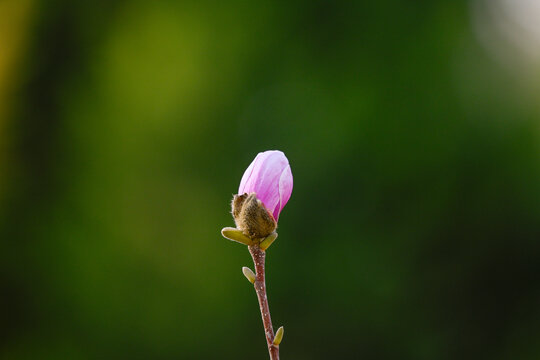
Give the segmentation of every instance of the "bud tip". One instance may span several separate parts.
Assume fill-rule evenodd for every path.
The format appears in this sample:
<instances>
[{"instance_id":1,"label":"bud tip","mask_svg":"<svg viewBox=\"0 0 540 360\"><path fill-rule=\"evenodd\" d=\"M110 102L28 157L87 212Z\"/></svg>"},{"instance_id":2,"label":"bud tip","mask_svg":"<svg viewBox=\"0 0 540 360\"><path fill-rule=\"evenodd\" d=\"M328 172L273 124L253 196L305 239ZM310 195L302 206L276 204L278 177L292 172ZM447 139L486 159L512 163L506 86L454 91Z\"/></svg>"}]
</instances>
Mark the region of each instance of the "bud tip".
<instances>
[{"instance_id":1,"label":"bud tip","mask_svg":"<svg viewBox=\"0 0 540 360\"><path fill-rule=\"evenodd\" d=\"M242 271L244 275L247 279L249 281L253 284L255 282L256 276L255 278L255 273L248 267L243 266Z\"/></svg>"},{"instance_id":2,"label":"bud tip","mask_svg":"<svg viewBox=\"0 0 540 360\"><path fill-rule=\"evenodd\" d=\"M273 345L277 345L276 346L280 345L281 342L283 338L284 332L284 328L282 325L276 332L273 342Z\"/></svg>"}]
</instances>

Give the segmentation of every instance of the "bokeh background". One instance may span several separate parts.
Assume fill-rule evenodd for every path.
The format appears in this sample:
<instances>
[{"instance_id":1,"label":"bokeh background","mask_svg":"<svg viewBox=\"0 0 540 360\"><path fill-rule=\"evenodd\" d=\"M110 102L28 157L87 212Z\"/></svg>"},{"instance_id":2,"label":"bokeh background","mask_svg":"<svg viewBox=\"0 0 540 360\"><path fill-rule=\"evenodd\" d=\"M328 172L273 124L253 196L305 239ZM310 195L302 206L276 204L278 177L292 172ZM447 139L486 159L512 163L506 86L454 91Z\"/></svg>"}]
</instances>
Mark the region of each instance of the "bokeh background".
<instances>
[{"instance_id":1,"label":"bokeh background","mask_svg":"<svg viewBox=\"0 0 540 360\"><path fill-rule=\"evenodd\" d=\"M246 248L221 238L220 228L233 225L229 205L243 172L259 151L282 149L290 160L295 182L294 194L280 217L279 239L269 250L267 261L269 300L275 327L285 325L282 359L540 359L540 5L535 0L407 1L321 1L273 2L1 0L0 5L0 349L1 359L266 359L267 353L256 297L240 270L252 262Z\"/></svg>"}]
</instances>

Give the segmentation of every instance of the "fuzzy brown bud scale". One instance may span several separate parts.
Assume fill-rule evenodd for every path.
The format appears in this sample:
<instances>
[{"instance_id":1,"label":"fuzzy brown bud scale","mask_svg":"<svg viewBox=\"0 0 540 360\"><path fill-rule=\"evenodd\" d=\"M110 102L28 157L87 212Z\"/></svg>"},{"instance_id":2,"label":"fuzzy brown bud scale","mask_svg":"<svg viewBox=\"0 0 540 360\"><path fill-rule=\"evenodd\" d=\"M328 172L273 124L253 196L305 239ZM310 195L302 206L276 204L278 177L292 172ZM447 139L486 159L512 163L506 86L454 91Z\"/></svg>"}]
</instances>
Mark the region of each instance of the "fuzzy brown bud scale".
<instances>
[{"instance_id":1,"label":"fuzzy brown bud scale","mask_svg":"<svg viewBox=\"0 0 540 360\"><path fill-rule=\"evenodd\" d=\"M277 227L277 224L273 217L263 204L257 197L255 193L246 194L234 195L232 202L232 214L236 224L236 227L246 236L254 240L264 239L275 231Z\"/></svg>"}]
</instances>

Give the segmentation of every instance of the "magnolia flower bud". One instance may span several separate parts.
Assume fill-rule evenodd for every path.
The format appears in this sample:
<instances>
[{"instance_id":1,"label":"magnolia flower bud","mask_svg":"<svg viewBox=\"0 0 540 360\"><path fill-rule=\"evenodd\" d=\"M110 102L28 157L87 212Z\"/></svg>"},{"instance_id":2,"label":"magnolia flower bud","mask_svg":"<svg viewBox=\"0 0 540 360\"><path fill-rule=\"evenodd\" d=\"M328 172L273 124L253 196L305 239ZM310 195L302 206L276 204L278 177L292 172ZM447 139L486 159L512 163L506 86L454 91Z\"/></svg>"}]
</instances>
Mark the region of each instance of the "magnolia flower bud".
<instances>
[{"instance_id":1,"label":"magnolia flower bud","mask_svg":"<svg viewBox=\"0 0 540 360\"><path fill-rule=\"evenodd\" d=\"M244 173L239 186L238 194L252 193L256 193L257 197L272 215L277 223L279 215L291 196L293 185L293 179L291 169L288 160L282 151L273 151L260 152Z\"/></svg>"},{"instance_id":2,"label":"magnolia flower bud","mask_svg":"<svg viewBox=\"0 0 540 360\"><path fill-rule=\"evenodd\" d=\"M267 237L275 231L279 215L292 194L293 180L291 170L287 159L281 151L268 151L258 154L245 172L240 183L238 195L234 196L232 203L232 212L237 228L252 239L262 239Z\"/></svg>"}]
</instances>

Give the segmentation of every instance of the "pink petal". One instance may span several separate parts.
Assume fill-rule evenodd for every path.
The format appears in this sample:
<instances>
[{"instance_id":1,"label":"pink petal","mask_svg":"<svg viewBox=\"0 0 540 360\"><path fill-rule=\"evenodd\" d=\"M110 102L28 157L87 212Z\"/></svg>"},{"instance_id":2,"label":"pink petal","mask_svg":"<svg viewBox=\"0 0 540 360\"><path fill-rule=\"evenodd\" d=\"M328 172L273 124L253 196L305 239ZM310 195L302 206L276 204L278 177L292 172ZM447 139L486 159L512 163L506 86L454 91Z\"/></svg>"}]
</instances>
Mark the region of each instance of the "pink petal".
<instances>
[{"instance_id":1,"label":"pink petal","mask_svg":"<svg viewBox=\"0 0 540 360\"><path fill-rule=\"evenodd\" d=\"M277 222L280 213L290 198L292 193L293 185L293 179L291 169L289 165L282 171L280 178L278 187L279 189L279 196L280 200L279 203L279 207L275 209L273 215Z\"/></svg>"}]
</instances>

